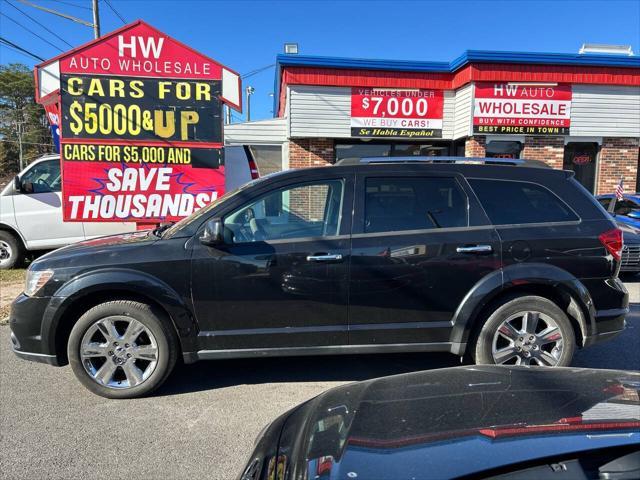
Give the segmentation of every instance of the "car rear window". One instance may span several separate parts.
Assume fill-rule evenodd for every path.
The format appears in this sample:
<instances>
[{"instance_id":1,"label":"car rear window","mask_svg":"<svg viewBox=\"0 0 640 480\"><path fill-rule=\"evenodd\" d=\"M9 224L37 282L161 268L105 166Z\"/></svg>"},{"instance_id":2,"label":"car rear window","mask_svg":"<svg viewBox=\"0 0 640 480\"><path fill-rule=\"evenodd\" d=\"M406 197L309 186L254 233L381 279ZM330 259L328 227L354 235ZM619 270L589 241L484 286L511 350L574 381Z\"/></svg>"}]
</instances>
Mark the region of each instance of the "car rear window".
<instances>
[{"instance_id":1,"label":"car rear window","mask_svg":"<svg viewBox=\"0 0 640 480\"><path fill-rule=\"evenodd\" d=\"M528 182L480 179L467 179L477 195L489 218L494 225L545 223L575 221L579 219L575 213L559 198L544 186Z\"/></svg>"}]
</instances>

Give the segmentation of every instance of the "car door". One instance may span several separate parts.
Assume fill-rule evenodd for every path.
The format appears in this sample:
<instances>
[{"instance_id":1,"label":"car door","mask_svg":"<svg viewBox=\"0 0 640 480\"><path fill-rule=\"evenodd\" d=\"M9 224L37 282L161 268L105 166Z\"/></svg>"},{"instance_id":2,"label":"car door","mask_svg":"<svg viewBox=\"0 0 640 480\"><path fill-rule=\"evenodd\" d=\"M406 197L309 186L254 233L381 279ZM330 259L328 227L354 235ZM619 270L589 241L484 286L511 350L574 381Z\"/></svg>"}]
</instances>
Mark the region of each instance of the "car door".
<instances>
[{"instance_id":1,"label":"car door","mask_svg":"<svg viewBox=\"0 0 640 480\"><path fill-rule=\"evenodd\" d=\"M424 175L413 173L387 173L358 175L357 182L351 261L349 344L394 344L423 343L447 345L454 313L468 292L486 275L500 268L501 256L499 239L462 176L448 173Z\"/></svg>"},{"instance_id":2,"label":"car door","mask_svg":"<svg viewBox=\"0 0 640 480\"><path fill-rule=\"evenodd\" d=\"M64 222L62 214L61 178L60 163L58 159L37 162L20 176L20 190L13 195L13 201L16 223L23 237L26 241L29 249L48 248L54 248L85 239L82 222Z\"/></svg>"},{"instance_id":3,"label":"car door","mask_svg":"<svg viewBox=\"0 0 640 480\"><path fill-rule=\"evenodd\" d=\"M350 255L350 234L353 197L353 177L349 175L330 175L328 171L326 176L306 181L297 180L293 183L275 183L273 188L249 200L223 215L225 243L212 248L195 241L192 260L192 291L194 306L200 330L200 343L208 349L284 349L347 344L348 338L348 271Z\"/></svg>"}]
</instances>

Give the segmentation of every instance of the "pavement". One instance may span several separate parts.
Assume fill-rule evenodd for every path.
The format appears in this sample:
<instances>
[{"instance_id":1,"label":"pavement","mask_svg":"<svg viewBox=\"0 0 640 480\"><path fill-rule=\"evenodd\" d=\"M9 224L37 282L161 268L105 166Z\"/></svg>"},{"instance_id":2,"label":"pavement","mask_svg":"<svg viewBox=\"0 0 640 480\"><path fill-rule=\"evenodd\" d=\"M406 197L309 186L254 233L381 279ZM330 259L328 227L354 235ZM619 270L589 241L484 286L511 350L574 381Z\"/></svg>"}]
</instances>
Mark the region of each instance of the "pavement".
<instances>
[{"instance_id":1,"label":"pavement","mask_svg":"<svg viewBox=\"0 0 640 480\"><path fill-rule=\"evenodd\" d=\"M53 479L184 478L232 479L237 476L251 452L254 439L263 426L290 408L332 387L353 381L419 370L459 365L457 357L445 354L403 354L213 361L178 367L164 386L151 397L134 400L108 400L91 394L77 383L69 367L55 368L18 359L9 351L9 327L0 326L0 479L49 478ZM614 340L577 352L572 366L640 370L640 304L635 304L628 319L628 330ZM633 300L640 300L640 283L630 285Z\"/></svg>"}]
</instances>

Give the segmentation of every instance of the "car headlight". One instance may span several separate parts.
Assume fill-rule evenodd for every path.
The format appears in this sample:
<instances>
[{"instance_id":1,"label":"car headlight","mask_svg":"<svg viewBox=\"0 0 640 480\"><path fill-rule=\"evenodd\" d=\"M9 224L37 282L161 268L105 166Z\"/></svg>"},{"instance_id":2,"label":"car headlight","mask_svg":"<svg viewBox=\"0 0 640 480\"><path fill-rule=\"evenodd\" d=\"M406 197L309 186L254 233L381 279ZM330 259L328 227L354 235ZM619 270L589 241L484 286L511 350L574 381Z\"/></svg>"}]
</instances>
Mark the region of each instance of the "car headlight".
<instances>
[{"instance_id":1,"label":"car headlight","mask_svg":"<svg viewBox=\"0 0 640 480\"><path fill-rule=\"evenodd\" d=\"M28 296L32 296L46 284L53 275L54 272L51 270L43 270L39 271L35 270L27 270L26 281L24 293Z\"/></svg>"}]
</instances>

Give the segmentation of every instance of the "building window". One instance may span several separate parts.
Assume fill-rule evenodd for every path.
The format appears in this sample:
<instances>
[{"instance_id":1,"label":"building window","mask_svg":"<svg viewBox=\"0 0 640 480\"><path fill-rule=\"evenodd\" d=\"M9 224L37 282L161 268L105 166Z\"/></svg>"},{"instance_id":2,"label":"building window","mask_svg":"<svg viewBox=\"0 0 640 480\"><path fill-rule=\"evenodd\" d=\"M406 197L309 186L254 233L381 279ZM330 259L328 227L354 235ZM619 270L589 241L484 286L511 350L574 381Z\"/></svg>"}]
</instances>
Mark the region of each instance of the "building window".
<instances>
[{"instance_id":1,"label":"building window","mask_svg":"<svg viewBox=\"0 0 640 480\"><path fill-rule=\"evenodd\" d=\"M500 158L515 159L520 158L520 154L522 150L522 143L515 141L490 141L486 146L486 158Z\"/></svg>"},{"instance_id":2,"label":"building window","mask_svg":"<svg viewBox=\"0 0 640 480\"><path fill-rule=\"evenodd\" d=\"M397 156L446 156L450 154L450 150L451 142L446 141L423 143L416 143L392 141L385 142L375 141L354 141L352 142L337 143L335 147L336 157L336 161L342 160L348 158L378 157Z\"/></svg>"},{"instance_id":3,"label":"building window","mask_svg":"<svg viewBox=\"0 0 640 480\"><path fill-rule=\"evenodd\" d=\"M335 144L336 160L337 161L349 158L376 157L386 157L391 155L391 144L370 143Z\"/></svg>"},{"instance_id":4,"label":"building window","mask_svg":"<svg viewBox=\"0 0 640 480\"><path fill-rule=\"evenodd\" d=\"M596 166L598 147L598 143L585 143L571 142L565 145L563 167L566 170L573 170L575 173L575 178L587 189L593 193L595 188Z\"/></svg>"},{"instance_id":5,"label":"building window","mask_svg":"<svg viewBox=\"0 0 640 480\"><path fill-rule=\"evenodd\" d=\"M640 172L640 148L638 151L638 157L636 173L636 185L635 192L640 192L640 174L637 173Z\"/></svg>"},{"instance_id":6,"label":"building window","mask_svg":"<svg viewBox=\"0 0 640 480\"><path fill-rule=\"evenodd\" d=\"M283 170L282 159L282 147L279 145L248 145L257 167L260 176L264 176L276 172Z\"/></svg>"}]
</instances>

